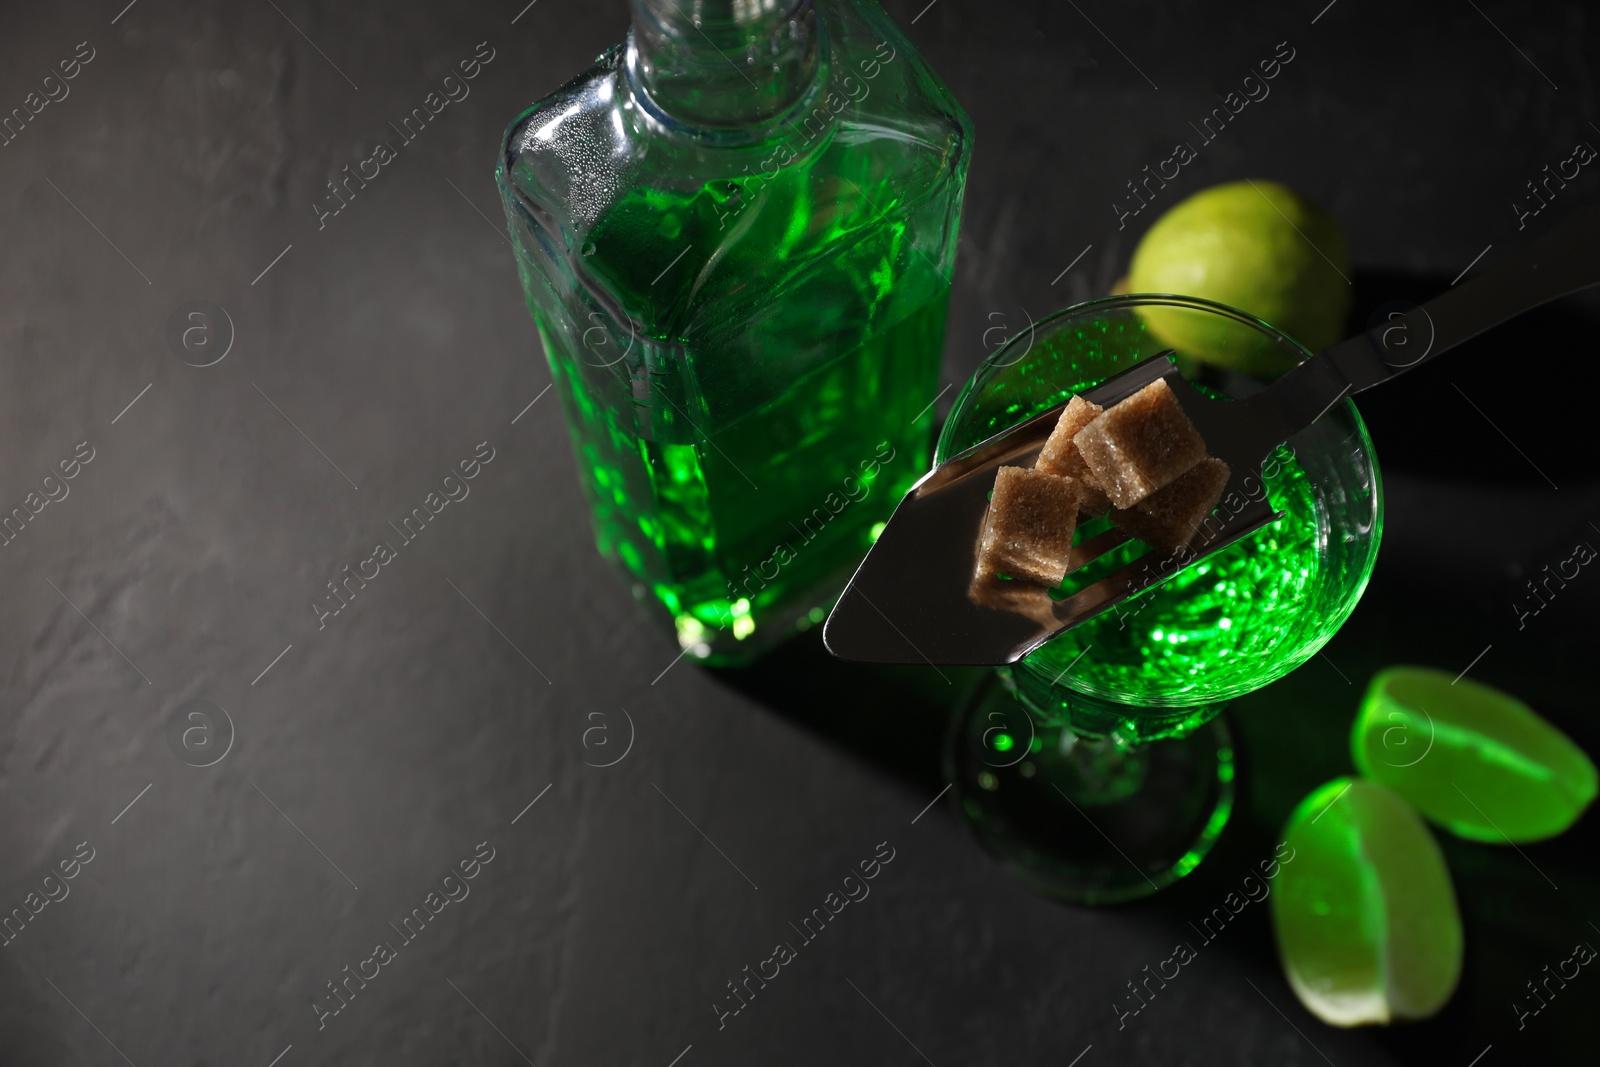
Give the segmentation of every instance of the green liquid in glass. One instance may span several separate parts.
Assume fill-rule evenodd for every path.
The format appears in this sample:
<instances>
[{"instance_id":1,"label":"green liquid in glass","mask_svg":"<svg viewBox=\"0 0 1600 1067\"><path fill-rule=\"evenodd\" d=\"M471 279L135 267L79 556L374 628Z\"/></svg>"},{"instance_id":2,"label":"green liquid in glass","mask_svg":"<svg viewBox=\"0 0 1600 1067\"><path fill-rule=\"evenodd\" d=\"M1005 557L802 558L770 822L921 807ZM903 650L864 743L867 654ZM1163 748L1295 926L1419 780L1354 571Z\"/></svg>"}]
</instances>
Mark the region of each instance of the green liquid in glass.
<instances>
[{"instance_id":1,"label":"green liquid in glass","mask_svg":"<svg viewBox=\"0 0 1600 1067\"><path fill-rule=\"evenodd\" d=\"M1329 524L1306 472L1287 449L1280 449L1264 480L1269 501L1284 516L1247 539L1191 566L1167 582L1048 642L1023 660L1017 682L1035 703L1058 700L1047 695L1048 684L1069 668L1074 690L1116 702L1177 710L1183 723L1186 704L1217 702L1226 691L1256 689L1266 657L1281 657L1300 627L1307 596L1330 563L1320 546ZM1148 550L1141 542L1130 542L1082 576L1069 576L1065 589L1071 592ZM1117 722L1118 732L1129 740L1174 732L1158 713L1127 725ZM1084 527L1086 537L1110 525L1100 520Z\"/></svg>"}]
</instances>

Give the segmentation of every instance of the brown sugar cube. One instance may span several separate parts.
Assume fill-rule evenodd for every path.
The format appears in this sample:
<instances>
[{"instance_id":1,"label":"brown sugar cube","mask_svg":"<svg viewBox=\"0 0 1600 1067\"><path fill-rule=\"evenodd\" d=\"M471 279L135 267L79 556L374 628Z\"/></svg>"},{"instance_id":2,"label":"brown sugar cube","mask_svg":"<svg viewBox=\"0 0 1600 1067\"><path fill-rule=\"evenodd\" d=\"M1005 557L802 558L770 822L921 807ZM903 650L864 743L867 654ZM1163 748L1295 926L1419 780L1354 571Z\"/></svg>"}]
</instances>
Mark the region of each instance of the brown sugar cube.
<instances>
[{"instance_id":1,"label":"brown sugar cube","mask_svg":"<svg viewBox=\"0 0 1600 1067\"><path fill-rule=\"evenodd\" d=\"M994 490L984 524L978 560L978 574L1028 579L1053 586L1059 584L1066 573L1082 490L1073 479L1025 468L1002 466L997 472Z\"/></svg>"},{"instance_id":2,"label":"brown sugar cube","mask_svg":"<svg viewBox=\"0 0 1600 1067\"><path fill-rule=\"evenodd\" d=\"M1056 622L1054 611L1055 604L1044 587L1031 581L1006 580L989 573L978 573L969 587L969 599L980 605L1022 615L1045 627L1053 627Z\"/></svg>"},{"instance_id":3,"label":"brown sugar cube","mask_svg":"<svg viewBox=\"0 0 1600 1067\"><path fill-rule=\"evenodd\" d=\"M1078 432L1103 413L1104 408L1079 396L1073 396L1060 415L1036 462L1036 469L1058 475L1077 477L1077 470L1087 469L1072 440Z\"/></svg>"},{"instance_id":4,"label":"brown sugar cube","mask_svg":"<svg viewBox=\"0 0 1600 1067\"><path fill-rule=\"evenodd\" d=\"M1079 508L1083 514L1091 517L1104 515L1110 507L1109 499L1096 481L1073 441L1074 436L1103 412L1104 408L1075 395L1062 412L1056 425L1036 461L1035 468L1051 474L1071 477L1079 482L1083 490L1083 499Z\"/></svg>"},{"instance_id":5,"label":"brown sugar cube","mask_svg":"<svg viewBox=\"0 0 1600 1067\"><path fill-rule=\"evenodd\" d=\"M1188 471L1206 455L1206 444L1163 378L1157 380L1105 411L1077 433L1073 442L1115 508L1127 509Z\"/></svg>"},{"instance_id":6,"label":"brown sugar cube","mask_svg":"<svg viewBox=\"0 0 1600 1067\"><path fill-rule=\"evenodd\" d=\"M1153 493L1130 509L1112 509L1111 521L1126 533L1158 549L1174 552L1188 545L1200 525L1216 506L1229 479L1230 469L1226 463L1213 457L1206 457L1188 471L1163 488Z\"/></svg>"}]
</instances>

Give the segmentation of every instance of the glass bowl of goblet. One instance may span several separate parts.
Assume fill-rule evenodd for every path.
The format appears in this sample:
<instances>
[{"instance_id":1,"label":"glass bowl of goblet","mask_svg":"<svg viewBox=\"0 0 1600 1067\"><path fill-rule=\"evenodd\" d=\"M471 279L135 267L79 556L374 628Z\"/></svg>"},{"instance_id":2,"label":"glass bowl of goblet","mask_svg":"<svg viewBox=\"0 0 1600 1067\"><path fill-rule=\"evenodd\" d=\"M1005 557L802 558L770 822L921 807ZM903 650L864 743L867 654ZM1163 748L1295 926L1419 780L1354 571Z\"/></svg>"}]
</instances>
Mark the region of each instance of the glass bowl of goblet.
<instances>
[{"instance_id":1,"label":"glass bowl of goblet","mask_svg":"<svg viewBox=\"0 0 1600 1067\"><path fill-rule=\"evenodd\" d=\"M1232 807L1234 762L1232 737L1219 715L1229 701L1275 682L1317 653L1349 616L1367 583L1376 559L1382 520L1381 484L1366 427L1347 399L1277 449L1245 487L1264 494L1281 518L1089 621L1059 635L987 679L956 717L944 749L953 802L987 849L1032 890L1071 903L1106 904L1148 896L1190 872L1217 840ZM1092 301L1057 312L1006 343L984 362L956 401L936 447L938 464L1171 347L1160 336L1206 337L1207 361L1177 353L1180 369L1201 389L1222 400L1243 398L1310 354L1292 338L1241 311L1197 298L1143 293ZM1153 549L1131 539L1108 556L1068 576L1051 597L1063 597ZM1079 543L1108 528L1104 517L1079 523Z\"/></svg>"}]
</instances>

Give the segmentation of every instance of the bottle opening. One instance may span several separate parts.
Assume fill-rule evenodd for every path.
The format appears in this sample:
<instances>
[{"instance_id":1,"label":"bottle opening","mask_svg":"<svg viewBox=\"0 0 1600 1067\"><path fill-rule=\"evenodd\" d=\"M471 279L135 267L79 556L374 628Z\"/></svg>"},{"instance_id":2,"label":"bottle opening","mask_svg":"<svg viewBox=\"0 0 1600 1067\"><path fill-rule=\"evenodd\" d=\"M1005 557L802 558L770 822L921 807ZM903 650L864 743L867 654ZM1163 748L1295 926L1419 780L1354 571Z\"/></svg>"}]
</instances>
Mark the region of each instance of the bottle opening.
<instances>
[{"instance_id":1,"label":"bottle opening","mask_svg":"<svg viewBox=\"0 0 1600 1067\"><path fill-rule=\"evenodd\" d=\"M798 105L819 81L826 59L825 33L811 0L632 0L633 22L629 40L626 68L631 90L644 108L661 120L678 128L741 139L757 139Z\"/></svg>"}]
</instances>

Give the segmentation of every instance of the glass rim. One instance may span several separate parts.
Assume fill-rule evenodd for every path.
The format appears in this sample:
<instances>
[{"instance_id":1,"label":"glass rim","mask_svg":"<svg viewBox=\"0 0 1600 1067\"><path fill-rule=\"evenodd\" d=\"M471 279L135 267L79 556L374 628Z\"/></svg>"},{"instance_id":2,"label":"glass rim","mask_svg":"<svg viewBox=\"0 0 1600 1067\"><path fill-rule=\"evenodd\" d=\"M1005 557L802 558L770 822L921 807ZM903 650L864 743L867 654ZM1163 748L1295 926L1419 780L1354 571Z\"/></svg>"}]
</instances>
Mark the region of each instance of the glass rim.
<instances>
[{"instance_id":1,"label":"glass rim","mask_svg":"<svg viewBox=\"0 0 1600 1067\"><path fill-rule=\"evenodd\" d=\"M954 400L935 442L935 463L946 461L956 452L947 448L946 436L957 421L956 413L962 410L972 394L981 389L994 369L1010 365L1026 355L1042 332L1051 332L1063 322L1093 313L1103 313L1154 305L1186 308L1231 319L1249 327L1296 353L1298 363L1314 355L1306 346L1265 320L1234 307L1204 298L1168 293L1128 293L1095 298L1057 309L1006 340L983 360L967 379ZM1370 450L1371 442L1364 422L1348 398L1341 405L1356 420L1362 438ZM1025 337L1028 345L1020 355L1012 353Z\"/></svg>"},{"instance_id":2,"label":"glass rim","mask_svg":"<svg viewBox=\"0 0 1600 1067\"><path fill-rule=\"evenodd\" d=\"M1219 315L1243 323L1303 355L1302 360L1313 354L1306 346L1265 320L1230 305L1204 298L1179 294L1150 292L1121 294L1095 298L1055 310L1031 325L1027 333L1032 337L1041 327L1052 326L1069 317L1078 317L1087 312L1156 305L1183 307ZM1019 333L1006 341L980 365L980 369L1003 355L1024 336Z\"/></svg>"}]
</instances>

